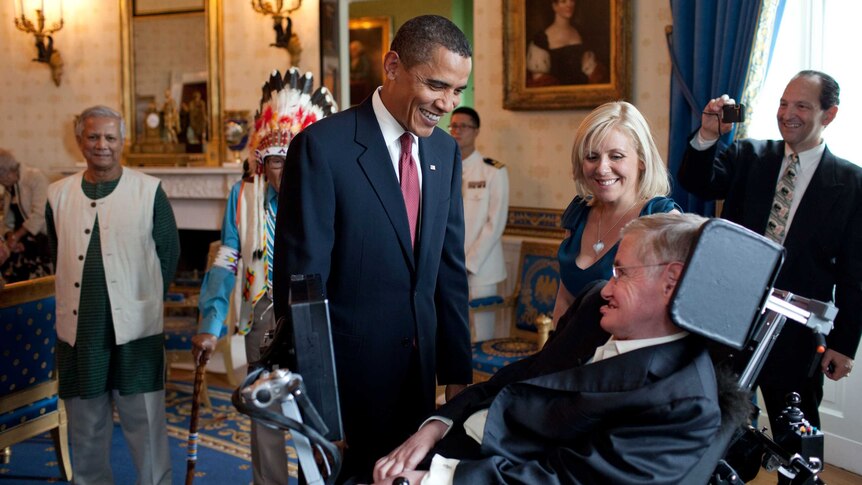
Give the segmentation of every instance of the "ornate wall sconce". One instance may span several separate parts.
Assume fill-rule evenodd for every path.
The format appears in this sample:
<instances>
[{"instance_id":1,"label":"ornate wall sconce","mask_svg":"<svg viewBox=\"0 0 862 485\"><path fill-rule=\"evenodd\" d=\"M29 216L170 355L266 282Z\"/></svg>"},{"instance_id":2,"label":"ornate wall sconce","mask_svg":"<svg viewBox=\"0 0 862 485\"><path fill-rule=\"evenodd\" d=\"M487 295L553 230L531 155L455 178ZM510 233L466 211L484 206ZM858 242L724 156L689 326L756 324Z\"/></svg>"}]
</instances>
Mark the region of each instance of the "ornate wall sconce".
<instances>
[{"instance_id":1,"label":"ornate wall sconce","mask_svg":"<svg viewBox=\"0 0 862 485\"><path fill-rule=\"evenodd\" d=\"M273 25L276 35L276 41L270 46L287 49L291 56L291 63L295 66L299 64L302 48L298 36L293 32L292 25L292 21L289 15L300 8L302 0L276 0L272 1L264 0L251 0L252 6L255 11L262 14L272 16L273 20Z\"/></svg>"},{"instance_id":2,"label":"ornate wall sconce","mask_svg":"<svg viewBox=\"0 0 862 485\"><path fill-rule=\"evenodd\" d=\"M63 61L58 50L54 48L52 34L60 30L64 26L62 0L14 0L15 12L15 25L21 31L34 34L36 40L37 56L34 61L48 64L51 69L52 78L56 86L60 86L63 69Z\"/></svg>"}]
</instances>

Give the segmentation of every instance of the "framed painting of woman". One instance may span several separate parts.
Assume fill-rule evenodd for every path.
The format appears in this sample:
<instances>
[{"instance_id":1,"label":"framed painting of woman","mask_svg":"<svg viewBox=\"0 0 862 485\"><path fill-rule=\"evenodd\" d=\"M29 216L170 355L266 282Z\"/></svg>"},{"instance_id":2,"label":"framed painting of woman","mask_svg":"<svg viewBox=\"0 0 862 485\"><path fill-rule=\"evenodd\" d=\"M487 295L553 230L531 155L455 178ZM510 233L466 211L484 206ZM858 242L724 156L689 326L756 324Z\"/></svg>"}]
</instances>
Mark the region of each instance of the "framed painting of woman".
<instances>
[{"instance_id":1,"label":"framed painting of woman","mask_svg":"<svg viewBox=\"0 0 862 485\"><path fill-rule=\"evenodd\" d=\"M504 26L505 78L504 109L520 110L592 108L608 101L624 99L628 96L630 56L630 8L627 0L504 0Z\"/></svg>"}]
</instances>

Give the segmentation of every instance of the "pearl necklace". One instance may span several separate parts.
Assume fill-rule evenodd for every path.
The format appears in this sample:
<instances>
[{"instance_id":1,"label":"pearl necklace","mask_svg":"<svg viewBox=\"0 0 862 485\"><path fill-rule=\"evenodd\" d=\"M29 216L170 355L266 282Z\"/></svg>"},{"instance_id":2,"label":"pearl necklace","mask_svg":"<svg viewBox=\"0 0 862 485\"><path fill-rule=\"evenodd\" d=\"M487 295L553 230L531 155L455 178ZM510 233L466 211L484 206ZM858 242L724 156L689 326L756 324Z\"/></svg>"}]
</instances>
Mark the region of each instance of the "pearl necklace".
<instances>
[{"instance_id":1,"label":"pearl necklace","mask_svg":"<svg viewBox=\"0 0 862 485\"><path fill-rule=\"evenodd\" d=\"M608 233L614 229L621 221L640 201L636 199L634 203L630 206L604 234L601 233L601 223L603 212L603 206L601 209L597 226L597 240L592 246L593 249L596 255L600 254L605 247L603 240L602 242L603 237L608 235Z\"/></svg>"}]
</instances>

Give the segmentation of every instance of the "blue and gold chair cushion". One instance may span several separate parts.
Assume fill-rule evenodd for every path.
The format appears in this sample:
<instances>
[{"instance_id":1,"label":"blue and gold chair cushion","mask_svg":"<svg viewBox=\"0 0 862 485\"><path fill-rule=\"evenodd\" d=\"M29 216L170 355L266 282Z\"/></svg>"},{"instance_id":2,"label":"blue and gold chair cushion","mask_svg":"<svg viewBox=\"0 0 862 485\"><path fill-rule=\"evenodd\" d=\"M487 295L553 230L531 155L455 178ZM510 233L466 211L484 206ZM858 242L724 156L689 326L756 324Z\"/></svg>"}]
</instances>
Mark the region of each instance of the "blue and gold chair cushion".
<instances>
[{"instance_id":1,"label":"blue and gold chair cushion","mask_svg":"<svg viewBox=\"0 0 862 485\"><path fill-rule=\"evenodd\" d=\"M485 297L475 298L469 301L468 304L471 309L480 309L493 306L500 305L504 304L504 297L497 295L493 295Z\"/></svg>"},{"instance_id":2,"label":"blue and gold chair cushion","mask_svg":"<svg viewBox=\"0 0 862 485\"><path fill-rule=\"evenodd\" d=\"M2 396L51 379L54 371L55 317L55 298L51 296L42 299L18 304L0 309L0 348L0 396Z\"/></svg>"},{"instance_id":3,"label":"blue and gold chair cushion","mask_svg":"<svg viewBox=\"0 0 862 485\"><path fill-rule=\"evenodd\" d=\"M472 364L475 382L485 380L503 367L530 355L538 351L543 343L536 322L541 319L547 321L543 316L552 315L560 280L557 253L558 243L549 243L523 242L521 249L519 276L515 292L506 303L513 307L511 337L477 342L472 345ZM545 327L544 336L548 335Z\"/></svg>"},{"instance_id":4,"label":"blue and gold chair cushion","mask_svg":"<svg viewBox=\"0 0 862 485\"><path fill-rule=\"evenodd\" d=\"M2 291L2 302L0 306L0 376L0 450L48 431L51 435L62 480L69 481L72 476L68 445L66 419L63 407L57 395L57 380L55 370L54 351L56 340L55 317L55 280L54 275L8 284Z\"/></svg>"},{"instance_id":5,"label":"blue and gold chair cushion","mask_svg":"<svg viewBox=\"0 0 862 485\"><path fill-rule=\"evenodd\" d=\"M491 376L503 367L509 364L517 361L538 351L538 346L536 342L518 338L502 338L484 341L473 344L472 353L472 361L474 371Z\"/></svg>"},{"instance_id":6,"label":"blue and gold chair cushion","mask_svg":"<svg viewBox=\"0 0 862 485\"><path fill-rule=\"evenodd\" d=\"M167 351L183 350L192 350L191 338L197 333L197 323L196 319L185 317L165 317L164 322L165 347Z\"/></svg>"},{"instance_id":7,"label":"blue and gold chair cushion","mask_svg":"<svg viewBox=\"0 0 862 485\"><path fill-rule=\"evenodd\" d=\"M540 254L525 253L522 259L522 270L520 282L520 288L518 292L514 310L515 325L518 329L533 332L537 331L535 323L537 318L541 315L552 314L560 282L559 263L555 254L551 256Z\"/></svg>"},{"instance_id":8,"label":"blue and gold chair cushion","mask_svg":"<svg viewBox=\"0 0 862 485\"><path fill-rule=\"evenodd\" d=\"M3 432L57 410L58 404L58 397L55 395L18 408L10 412L0 415L0 432Z\"/></svg>"}]
</instances>

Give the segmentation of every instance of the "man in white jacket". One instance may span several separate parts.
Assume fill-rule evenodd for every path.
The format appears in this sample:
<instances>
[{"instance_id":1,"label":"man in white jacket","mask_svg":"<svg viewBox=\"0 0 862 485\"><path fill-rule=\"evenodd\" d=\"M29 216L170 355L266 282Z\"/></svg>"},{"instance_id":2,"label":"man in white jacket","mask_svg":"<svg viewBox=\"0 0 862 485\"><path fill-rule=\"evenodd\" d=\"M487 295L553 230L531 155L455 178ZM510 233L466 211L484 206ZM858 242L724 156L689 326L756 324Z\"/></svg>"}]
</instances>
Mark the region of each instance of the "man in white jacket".
<instances>
[{"instance_id":1,"label":"man in white jacket","mask_svg":"<svg viewBox=\"0 0 862 485\"><path fill-rule=\"evenodd\" d=\"M159 179L120 165L126 124L119 113L101 105L86 109L75 122L76 138L87 165L85 170L55 182L49 188L46 221L56 260L56 367L59 383L59 395L64 401L68 418L74 480L77 485L113 484L110 452L113 429L112 410L115 404L124 436L136 467L138 485L171 485L171 468L165 409L165 370L163 316L163 298L176 269L180 246L173 212Z\"/></svg>"},{"instance_id":2,"label":"man in white jacket","mask_svg":"<svg viewBox=\"0 0 862 485\"><path fill-rule=\"evenodd\" d=\"M507 221L509 188L507 171L504 164L490 158L484 158L475 145L480 129L480 118L476 111L468 107L459 107L453 111L449 127L450 133L458 143L462 158L462 193L464 201L465 225L465 254L471 300L499 294L498 283L507 279L501 239ZM478 342L505 334L505 329L495 329L495 313L484 312L473 316L474 337Z\"/></svg>"}]
</instances>

